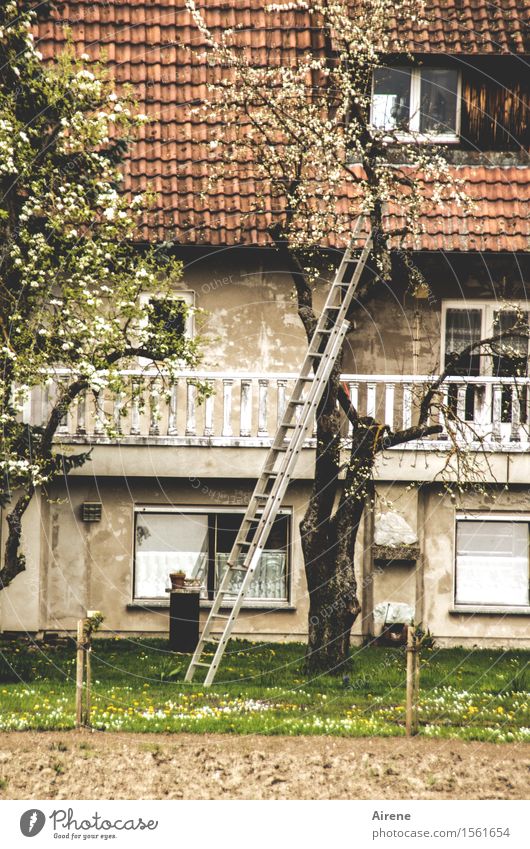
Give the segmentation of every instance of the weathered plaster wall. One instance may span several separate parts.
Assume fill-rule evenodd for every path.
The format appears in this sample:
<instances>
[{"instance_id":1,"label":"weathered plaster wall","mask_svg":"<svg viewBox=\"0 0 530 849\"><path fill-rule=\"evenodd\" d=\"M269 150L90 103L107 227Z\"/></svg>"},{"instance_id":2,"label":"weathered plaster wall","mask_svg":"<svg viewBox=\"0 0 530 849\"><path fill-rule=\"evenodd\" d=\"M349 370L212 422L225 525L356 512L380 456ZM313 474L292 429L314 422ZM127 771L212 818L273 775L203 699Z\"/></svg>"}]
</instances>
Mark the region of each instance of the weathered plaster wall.
<instances>
[{"instance_id":1,"label":"weathered plaster wall","mask_svg":"<svg viewBox=\"0 0 530 849\"><path fill-rule=\"evenodd\" d=\"M425 490L425 518L427 531L425 541L425 622L437 637L440 645L449 644L508 646L530 646L530 616L525 615L465 613L457 614L450 612L454 602L455 520L455 506L448 495L441 497L439 487L433 487ZM492 490L488 495L470 494L456 504L459 509L506 511L530 513L530 486L514 488L510 491Z\"/></svg>"},{"instance_id":2,"label":"weathered plaster wall","mask_svg":"<svg viewBox=\"0 0 530 849\"><path fill-rule=\"evenodd\" d=\"M0 592L0 630L34 633L39 630L41 621L40 610L41 551L46 538L45 507L39 493L33 499L24 518L24 539L21 551L26 558L26 570L20 573L8 587ZM1 513L0 545L3 550L7 530L4 509Z\"/></svg>"},{"instance_id":3,"label":"weathered plaster wall","mask_svg":"<svg viewBox=\"0 0 530 849\"><path fill-rule=\"evenodd\" d=\"M206 312L198 320L198 331L207 338L205 367L211 369L244 370L264 372L285 371L297 371L304 348L304 333L296 312L296 305L292 296L292 282L289 276L266 266L259 251L215 251L186 264L183 287L194 291L196 306Z\"/></svg>"},{"instance_id":4,"label":"weathered plaster wall","mask_svg":"<svg viewBox=\"0 0 530 849\"><path fill-rule=\"evenodd\" d=\"M280 267L273 251L235 248L195 252L184 257L185 264L182 287L195 293L196 305L206 313L197 321L201 331L208 339L205 349L205 367L213 369L296 372L306 347L305 338L297 312L291 275ZM480 256L457 254L420 254L415 258L431 288L427 298L413 297L399 271L394 274L394 288L378 285L371 298L358 307L355 315L356 329L349 334L343 368L345 372L368 374L432 373L438 370L440 362L441 320L441 301L447 298L511 299L528 297L527 281L530 277L530 262L524 257ZM314 302L318 311L328 290L329 268L325 267L314 288Z\"/></svg>"},{"instance_id":5,"label":"weathered plaster wall","mask_svg":"<svg viewBox=\"0 0 530 849\"><path fill-rule=\"evenodd\" d=\"M105 631L165 633L168 627L168 615L165 609L145 610L127 607L132 603L134 504L221 507L244 505L250 493L250 485L222 480L209 480L198 487L187 480L162 481L141 479L98 479L97 488L89 478L77 478L70 481L68 503L57 501L50 506L50 549L48 554L44 584L44 616L40 625L43 630L72 630L78 618L85 609L101 609L105 615ZM297 483L291 487L284 503L292 508L291 595L289 609L275 611L256 608L247 610L239 618L235 633L243 636L277 639L303 639L305 635L308 604L298 526L303 514L309 492L307 485ZM102 500L103 515L101 523L85 524L79 518L82 501ZM361 531L356 550L360 570L362 561L363 540ZM354 629L354 634L361 635L360 619Z\"/></svg>"},{"instance_id":6,"label":"weathered plaster wall","mask_svg":"<svg viewBox=\"0 0 530 849\"><path fill-rule=\"evenodd\" d=\"M250 494L250 484L211 479L196 487L197 479L166 480L98 478L97 489L89 478L77 478L70 481L69 504L57 503L51 505L52 544L45 587L46 615L42 628L56 630L72 629L80 612L85 609L99 609L105 613L105 631L164 633L168 627L167 609L145 610L127 608L133 600L133 537L135 504L218 507L243 507ZM299 538L296 530L302 515L306 494L303 488L295 484L288 493L285 504L293 509L293 543L292 558L295 564L291 582L291 609L277 612L254 609L243 614L238 621L237 633L249 635L263 634L278 638L300 638L304 633L307 603L303 570L299 568L301 557ZM91 524L81 522L79 517L82 501L98 499L103 503L102 522Z\"/></svg>"},{"instance_id":7,"label":"weathered plaster wall","mask_svg":"<svg viewBox=\"0 0 530 849\"><path fill-rule=\"evenodd\" d=\"M47 543L42 591L42 615L38 628L45 630L73 630L77 617L87 609L100 609L106 614L105 630L126 633L167 633L167 609L144 610L132 607L134 504L191 505L215 507L246 504L251 484L215 478L200 482L200 487L186 479L100 478L76 477L69 481L68 500L56 501L49 506L49 525L43 536ZM425 591L423 620L442 645L528 645L530 641L530 619L524 616L471 614L453 614L454 536L455 509L448 498L439 496L439 487L421 490L425 511ZM290 609L278 610L248 609L238 620L236 634L250 638L303 640L306 632L307 596L298 528L309 493L308 482L297 481L290 489L285 503L293 508L292 576ZM375 569L373 584L374 605L385 602L404 602L413 606L416 600L418 567L393 565ZM404 517L413 529L417 529L418 493L401 482L378 484L378 506L390 506ZM530 510L530 488L500 494L494 509ZM102 500L103 520L96 524L83 524L78 517L84 500ZM362 561L365 544L362 527L355 547L360 596L363 579ZM26 616L25 596L18 595L16 617ZM362 627L360 617L354 627L354 642L360 642ZM477 497L466 502L468 507L489 506Z\"/></svg>"}]
</instances>

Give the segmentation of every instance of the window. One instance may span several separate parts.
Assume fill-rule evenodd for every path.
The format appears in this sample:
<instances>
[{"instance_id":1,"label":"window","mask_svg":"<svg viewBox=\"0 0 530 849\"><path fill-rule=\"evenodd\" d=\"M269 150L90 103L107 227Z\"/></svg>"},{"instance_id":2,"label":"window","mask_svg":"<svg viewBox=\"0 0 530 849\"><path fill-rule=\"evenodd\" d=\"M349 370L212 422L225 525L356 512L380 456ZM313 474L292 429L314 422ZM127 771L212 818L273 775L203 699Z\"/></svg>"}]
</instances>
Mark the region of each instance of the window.
<instances>
[{"instance_id":1,"label":"window","mask_svg":"<svg viewBox=\"0 0 530 849\"><path fill-rule=\"evenodd\" d=\"M201 578L203 598L212 600L227 566L227 560L244 514L243 510L211 512L202 508L165 511L152 507L141 507L136 510L135 545L134 597L144 599L168 598L166 591L170 584L169 572L183 570L188 578ZM290 539L290 512L281 510L275 521L251 584L247 600L254 601L286 602L288 598L288 555ZM242 573L234 573L231 589L237 590L243 577Z\"/></svg>"},{"instance_id":2,"label":"window","mask_svg":"<svg viewBox=\"0 0 530 849\"><path fill-rule=\"evenodd\" d=\"M459 103L460 97L460 76L457 70L445 68L414 68L403 66L377 68L374 73L372 99L371 124L378 129L395 133L398 139L406 140L410 137L425 141L453 142L458 140L460 117Z\"/></svg>"},{"instance_id":3,"label":"window","mask_svg":"<svg viewBox=\"0 0 530 849\"><path fill-rule=\"evenodd\" d=\"M442 364L447 367L451 354L460 354L469 345L492 336L501 337L489 353L477 351L469 354L455 371L455 375L464 377L495 376L502 378L524 377L528 375L528 340L511 335L509 331L517 324L528 325L529 315L527 302L503 305L496 302L477 302L468 300L464 303L456 301L444 302L442 310ZM512 385L504 385L502 390L501 421L508 424L511 420L512 398ZM472 384L466 391L466 420L475 420L476 388ZM518 390L520 409L520 422L525 423L528 419L528 393L526 387L520 386ZM457 385L452 385L449 391L449 403L456 407ZM486 404L491 407L491 384L486 389Z\"/></svg>"},{"instance_id":4,"label":"window","mask_svg":"<svg viewBox=\"0 0 530 849\"><path fill-rule=\"evenodd\" d=\"M530 604L529 589L529 519L515 515L497 515L457 517L456 540L456 565L455 604L466 605L524 607Z\"/></svg>"},{"instance_id":5,"label":"window","mask_svg":"<svg viewBox=\"0 0 530 849\"><path fill-rule=\"evenodd\" d=\"M194 335L194 323L193 308L195 304L195 293L191 291L174 292L170 295L153 293L141 293L140 298L140 303L144 308L148 303L151 307L151 313L149 323L145 322L141 325L152 329L158 339L168 337L168 343L173 333L180 337L183 333L190 340ZM151 359L139 357L139 365L143 367L150 367Z\"/></svg>"}]
</instances>

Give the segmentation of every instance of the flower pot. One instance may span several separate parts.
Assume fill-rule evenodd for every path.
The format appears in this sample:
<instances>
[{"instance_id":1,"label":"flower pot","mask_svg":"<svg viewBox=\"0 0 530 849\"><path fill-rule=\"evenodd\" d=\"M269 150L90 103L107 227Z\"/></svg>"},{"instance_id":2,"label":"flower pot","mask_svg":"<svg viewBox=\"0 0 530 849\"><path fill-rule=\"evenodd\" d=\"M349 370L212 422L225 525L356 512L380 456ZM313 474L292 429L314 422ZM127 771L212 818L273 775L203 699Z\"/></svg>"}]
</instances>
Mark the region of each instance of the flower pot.
<instances>
[{"instance_id":1,"label":"flower pot","mask_svg":"<svg viewBox=\"0 0 530 849\"><path fill-rule=\"evenodd\" d=\"M185 584L186 577L184 573L174 572L175 573L170 573L169 577L171 582L171 588L172 590L184 588Z\"/></svg>"}]
</instances>

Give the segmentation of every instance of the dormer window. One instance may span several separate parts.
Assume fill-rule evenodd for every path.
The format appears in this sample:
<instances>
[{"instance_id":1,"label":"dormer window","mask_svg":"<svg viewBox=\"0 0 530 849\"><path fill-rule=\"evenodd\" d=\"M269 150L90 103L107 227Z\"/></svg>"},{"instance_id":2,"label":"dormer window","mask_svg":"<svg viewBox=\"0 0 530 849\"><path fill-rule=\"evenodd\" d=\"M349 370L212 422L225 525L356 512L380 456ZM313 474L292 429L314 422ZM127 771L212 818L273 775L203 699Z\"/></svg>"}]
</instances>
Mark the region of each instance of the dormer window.
<instances>
[{"instance_id":1,"label":"dormer window","mask_svg":"<svg viewBox=\"0 0 530 849\"><path fill-rule=\"evenodd\" d=\"M458 70L447 68L394 66L377 68L374 73L371 115L371 124L379 130L386 130L399 141L440 142L457 142L459 138L460 122L460 76Z\"/></svg>"}]
</instances>

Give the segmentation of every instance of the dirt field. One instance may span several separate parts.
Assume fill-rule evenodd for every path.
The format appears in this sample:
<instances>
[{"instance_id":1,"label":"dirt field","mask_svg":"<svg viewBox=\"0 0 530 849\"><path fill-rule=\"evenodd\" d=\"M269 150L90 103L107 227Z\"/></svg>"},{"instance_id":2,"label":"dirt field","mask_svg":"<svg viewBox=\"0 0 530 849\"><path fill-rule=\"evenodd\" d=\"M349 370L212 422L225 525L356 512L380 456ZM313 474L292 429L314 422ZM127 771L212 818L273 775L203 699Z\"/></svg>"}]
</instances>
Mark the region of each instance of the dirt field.
<instances>
[{"instance_id":1,"label":"dirt field","mask_svg":"<svg viewBox=\"0 0 530 849\"><path fill-rule=\"evenodd\" d=\"M530 745L501 745L420 739L381 738L351 739L323 737L301 737L297 738L217 735L174 735L23 732L0 734L0 798L15 799L104 799L214 799L225 798L254 799L401 798L516 799L527 798L530 787Z\"/></svg>"}]
</instances>

